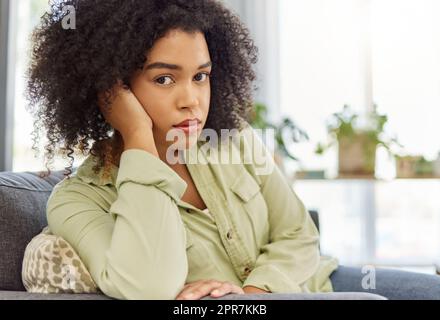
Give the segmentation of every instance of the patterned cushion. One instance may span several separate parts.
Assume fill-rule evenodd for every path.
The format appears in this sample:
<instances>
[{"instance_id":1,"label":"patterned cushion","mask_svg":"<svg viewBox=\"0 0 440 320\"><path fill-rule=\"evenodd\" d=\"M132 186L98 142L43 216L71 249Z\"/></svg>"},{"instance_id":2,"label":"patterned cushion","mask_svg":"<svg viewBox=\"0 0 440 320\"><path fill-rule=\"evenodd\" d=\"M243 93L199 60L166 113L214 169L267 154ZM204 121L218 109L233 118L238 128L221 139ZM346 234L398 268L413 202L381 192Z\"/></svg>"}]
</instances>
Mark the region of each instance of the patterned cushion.
<instances>
[{"instance_id":1,"label":"patterned cushion","mask_svg":"<svg viewBox=\"0 0 440 320\"><path fill-rule=\"evenodd\" d=\"M49 228L45 227L42 232L33 238L26 247L23 261L22 272L22 280L25 287L28 292L37 293L96 293L100 292L90 274L71 245L61 237L51 234Z\"/></svg>"}]
</instances>

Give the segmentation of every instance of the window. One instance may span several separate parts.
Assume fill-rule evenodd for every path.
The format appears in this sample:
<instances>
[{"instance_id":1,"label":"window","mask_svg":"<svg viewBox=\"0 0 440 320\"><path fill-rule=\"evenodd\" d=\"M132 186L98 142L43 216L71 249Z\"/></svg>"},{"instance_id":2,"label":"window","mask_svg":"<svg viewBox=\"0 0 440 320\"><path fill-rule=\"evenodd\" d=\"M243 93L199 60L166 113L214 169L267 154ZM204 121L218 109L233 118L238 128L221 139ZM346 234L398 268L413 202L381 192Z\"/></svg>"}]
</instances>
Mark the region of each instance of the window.
<instances>
[{"instance_id":1,"label":"window","mask_svg":"<svg viewBox=\"0 0 440 320\"><path fill-rule=\"evenodd\" d=\"M13 172L46 170L44 165L43 156L45 151L44 146L47 140L43 132L40 138L39 146L40 154L37 158L32 148L32 143L33 117L25 109L27 102L24 95L26 86L26 81L25 74L29 61L31 46L30 35L32 31L40 22L40 18L48 8L48 0L18 0L15 5L17 6L17 17L11 17L11 23L15 23L17 32L16 41L15 91L14 122L13 163ZM51 169L56 170L63 170L68 164L69 159L57 156L51 165ZM75 155L75 160L74 166L77 165L76 161L84 159L79 155Z\"/></svg>"},{"instance_id":2,"label":"window","mask_svg":"<svg viewBox=\"0 0 440 320\"><path fill-rule=\"evenodd\" d=\"M301 158L305 169L327 169L330 177L337 172L337 149L319 158L313 153L317 142L326 141L326 119L333 113L341 110L345 103L363 113L370 108L373 102L377 104L380 112L389 115L388 133L396 135L409 154L422 154L432 161L440 150L440 126L436 123L440 116L440 23L436 16L440 9L440 3L435 0L294 0L280 0L281 92L281 113L290 117L309 134L311 142L290 146ZM378 154L378 167L391 168L386 156Z\"/></svg>"},{"instance_id":3,"label":"window","mask_svg":"<svg viewBox=\"0 0 440 320\"><path fill-rule=\"evenodd\" d=\"M322 157L315 156L314 151L317 142L326 140L326 119L333 113L341 110L345 103L364 113L374 103L378 104L379 112L387 114L390 119L386 131L392 135L396 134L408 154L420 154L432 161L440 150L440 127L437 123L440 118L440 22L438 18L440 0L280 0L281 30L281 109L283 114L289 116L310 134L311 142L291 146L295 154L300 156L306 170L327 169L329 179L337 173L337 150ZM432 262L438 257L439 203L435 195L439 189L439 180L419 179L382 181L361 179L337 180L297 180L294 187L299 196L308 208L318 209L320 215L322 253L337 257L342 264L361 266L367 264L423 269L432 274ZM394 163L388 160L388 156L379 149L377 163L379 177L391 178L390 173L394 174Z\"/></svg>"},{"instance_id":4,"label":"window","mask_svg":"<svg viewBox=\"0 0 440 320\"><path fill-rule=\"evenodd\" d=\"M390 0L386 1L372 0L373 76L373 86L374 98L378 105L380 111L388 114L389 118L390 130L398 133L399 139L409 152L423 155L432 160L436 158L440 148L440 127L437 122L440 117L440 21L437 16L440 11L440 4L438 0Z\"/></svg>"}]
</instances>

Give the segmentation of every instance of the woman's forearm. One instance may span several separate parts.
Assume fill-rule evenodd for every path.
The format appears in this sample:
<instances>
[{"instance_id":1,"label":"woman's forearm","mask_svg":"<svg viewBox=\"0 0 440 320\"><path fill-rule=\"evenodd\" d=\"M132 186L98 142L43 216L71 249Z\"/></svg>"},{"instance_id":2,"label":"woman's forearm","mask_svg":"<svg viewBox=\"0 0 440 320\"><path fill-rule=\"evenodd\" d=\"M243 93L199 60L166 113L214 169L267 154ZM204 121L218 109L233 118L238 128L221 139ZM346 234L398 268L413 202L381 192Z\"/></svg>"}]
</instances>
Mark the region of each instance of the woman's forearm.
<instances>
[{"instance_id":1,"label":"woman's forearm","mask_svg":"<svg viewBox=\"0 0 440 320\"><path fill-rule=\"evenodd\" d=\"M267 293L271 293L268 291L266 291L262 289L252 286L247 286L243 287L243 292L244 290L245 294L252 294Z\"/></svg>"}]
</instances>

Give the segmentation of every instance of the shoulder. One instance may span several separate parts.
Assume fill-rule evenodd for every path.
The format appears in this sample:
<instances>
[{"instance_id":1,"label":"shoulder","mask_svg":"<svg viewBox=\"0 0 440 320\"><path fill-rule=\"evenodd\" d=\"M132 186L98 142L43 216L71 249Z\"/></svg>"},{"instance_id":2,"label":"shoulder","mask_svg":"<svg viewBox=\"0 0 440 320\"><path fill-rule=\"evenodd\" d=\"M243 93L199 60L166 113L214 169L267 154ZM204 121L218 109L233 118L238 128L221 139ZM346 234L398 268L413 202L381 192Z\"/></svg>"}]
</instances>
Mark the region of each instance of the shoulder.
<instances>
[{"instance_id":1,"label":"shoulder","mask_svg":"<svg viewBox=\"0 0 440 320\"><path fill-rule=\"evenodd\" d=\"M47 202L47 214L61 207L68 208L84 207L87 206L91 208L100 209L108 208L114 200L116 196L116 192L114 186L110 185L97 185L92 182L85 180L76 173L68 178L65 178L54 186Z\"/></svg>"},{"instance_id":2,"label":"shoulder","mask_svg":"<svg viewBox=\"0 0 440 320\"><path fill-rule=\"evenodd\" d=\"M54 205L71 200L80 199L85 197L83 196L90 194L91 189L93 189L93 186L83 181L75 175L65 178L54 186L50 195L47 202L47 209L50 210Z\"/></svg>"}]
</instances>

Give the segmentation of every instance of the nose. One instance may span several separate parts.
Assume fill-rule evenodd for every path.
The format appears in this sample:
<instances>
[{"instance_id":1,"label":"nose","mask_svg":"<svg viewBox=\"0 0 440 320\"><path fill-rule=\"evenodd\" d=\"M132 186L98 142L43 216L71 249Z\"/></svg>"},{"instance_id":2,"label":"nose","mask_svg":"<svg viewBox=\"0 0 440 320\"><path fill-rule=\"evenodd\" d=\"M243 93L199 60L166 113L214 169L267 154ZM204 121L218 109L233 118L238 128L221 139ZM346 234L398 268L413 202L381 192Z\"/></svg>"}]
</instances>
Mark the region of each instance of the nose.
<instances>
[{"instance_id":1,"label":"nose","mask_svg":"<svg viewBox=\"0 0 440 320\"><path fill-rule=\"evenodd\" d=\"M178 103L177 104L179 109L183 109L187 108L191 109L199 106L198 92L197 88L192 84L194 83L186 83L181 87L178 99Z\"/></svg>"}]
</instances>

